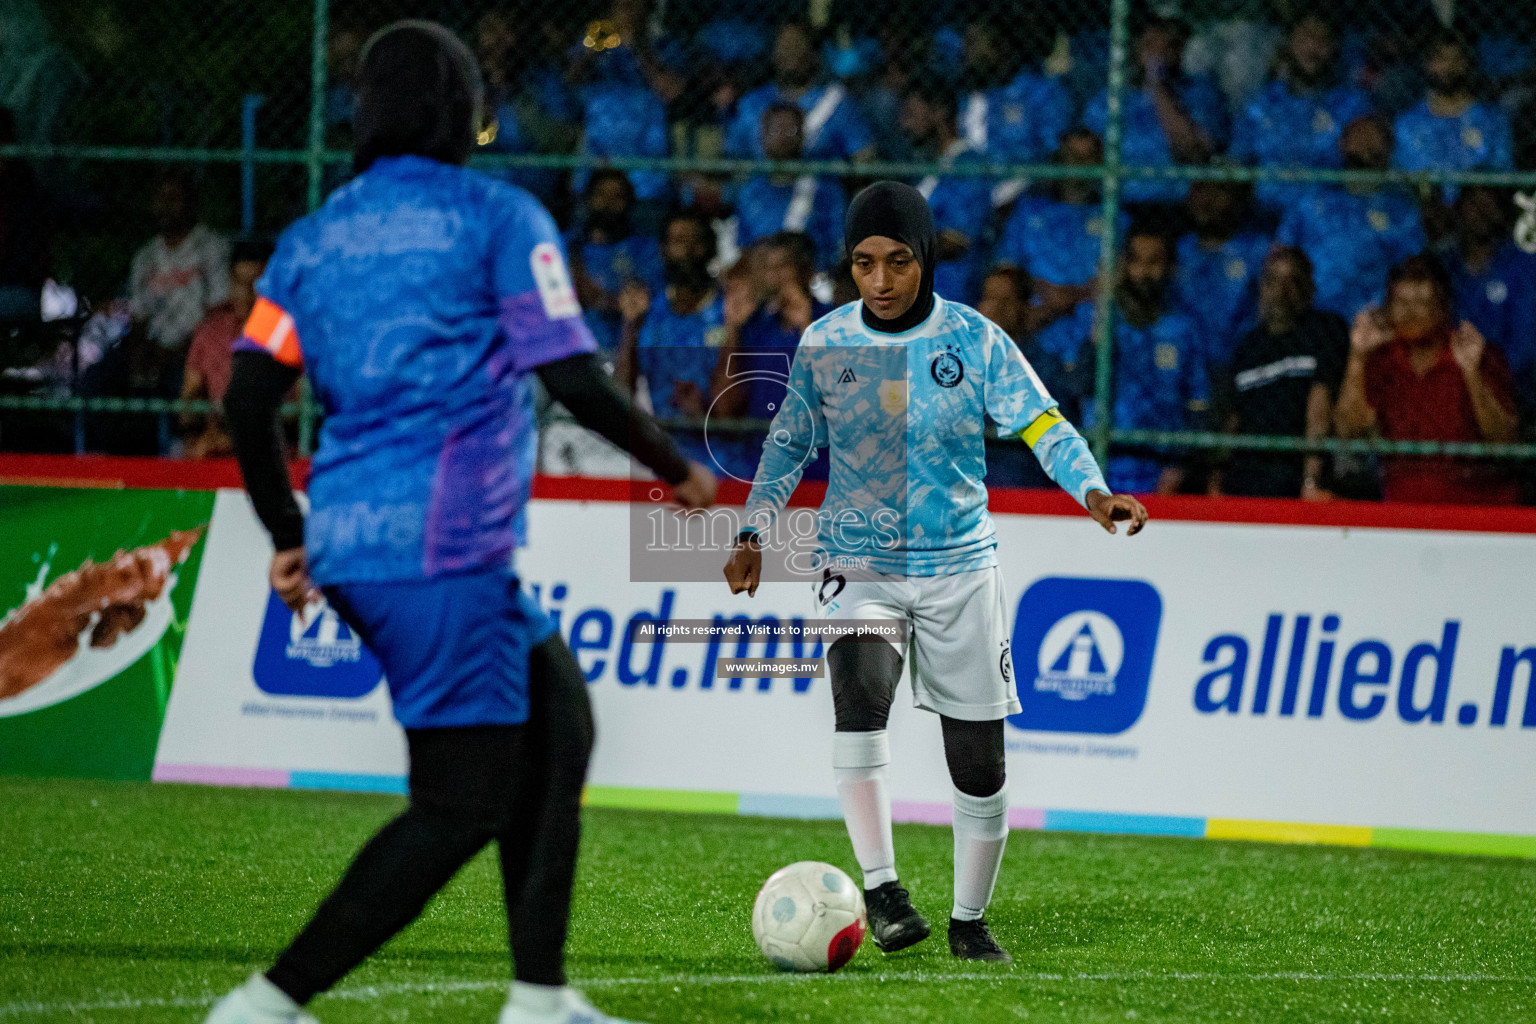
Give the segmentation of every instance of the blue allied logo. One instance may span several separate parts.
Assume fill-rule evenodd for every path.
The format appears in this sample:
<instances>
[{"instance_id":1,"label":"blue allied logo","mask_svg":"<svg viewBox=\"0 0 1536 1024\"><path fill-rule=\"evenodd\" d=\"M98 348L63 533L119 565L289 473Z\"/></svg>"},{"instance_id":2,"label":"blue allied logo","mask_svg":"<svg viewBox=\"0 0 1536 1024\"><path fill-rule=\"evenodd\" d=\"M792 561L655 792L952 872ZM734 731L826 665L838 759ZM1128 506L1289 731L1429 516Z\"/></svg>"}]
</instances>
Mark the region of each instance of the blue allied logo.
<instances>
[{"instance_id":1,"label":"blue allied logo","mask_svg":"<svg viewBox=\"0 0 1536 1024\"><path fill-rule=\"evenodd\" d=\"M1048 577L1035 582L1020 599L1011 644L1018 658L1017 689L1022 711L1007 720L1018 729L1060 732L1118 734L1137 722L1145 707L1163 606L1157 590L1145 581Z\"/></svg>"},{"instance_id":2,"label":"blue allied logo","mask_svg":"<svg viewBox=\"0 0 1536 1024\"><path fill-rule=\"evenodd\" d=\"M341 617L324 600L312 603L299 613L291 612L272 591L262 626L253 667L253 679L262 692L276 696L302 696L353 699L371 694L383 677L378 661Z\"/></svg>"}]
</instances>

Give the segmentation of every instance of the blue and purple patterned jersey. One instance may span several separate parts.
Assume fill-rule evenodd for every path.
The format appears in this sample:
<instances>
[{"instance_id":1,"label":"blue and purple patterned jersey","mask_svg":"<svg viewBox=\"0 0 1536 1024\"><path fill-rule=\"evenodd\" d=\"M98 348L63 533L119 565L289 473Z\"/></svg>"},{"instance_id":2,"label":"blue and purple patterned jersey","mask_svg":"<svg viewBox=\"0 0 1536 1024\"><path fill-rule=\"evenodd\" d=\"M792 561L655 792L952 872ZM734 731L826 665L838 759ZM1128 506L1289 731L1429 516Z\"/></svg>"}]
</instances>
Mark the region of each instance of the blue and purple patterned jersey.
<instances>
[{"instance_id":1,"label":"blue and purple patterned jersey","mask_svg":"<svg viewBox=\"0 0 1536 1024\"><path fill-rule=\"evenodd\" d=\"M575 296L556 227L547 212L526 192L471 170L410 156L380 159L369 170L331 195L323 207L286 230L257 288L260 298L237 348L266 352L282 363L306 368L325 415L312 468L305 536L311 574L318 584L412 580L461 571L510 565L533 475L537 437L529 374L535 367L596 348Z\"/></svg>"}]
</instances>

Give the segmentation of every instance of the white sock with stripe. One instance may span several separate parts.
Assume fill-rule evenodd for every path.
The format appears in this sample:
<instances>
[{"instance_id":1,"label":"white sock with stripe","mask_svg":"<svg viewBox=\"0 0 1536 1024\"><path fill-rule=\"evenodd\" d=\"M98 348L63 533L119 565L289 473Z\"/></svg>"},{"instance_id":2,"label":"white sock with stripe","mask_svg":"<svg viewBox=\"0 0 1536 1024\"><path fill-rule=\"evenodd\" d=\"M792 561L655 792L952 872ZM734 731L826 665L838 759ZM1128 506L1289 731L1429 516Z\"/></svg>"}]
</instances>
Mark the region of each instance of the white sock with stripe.
<instances>
[{"instance_id":1,"label":"white sock with stripe","mask_svg":"<svg viewBox=\"0 0 1536 1024\"><path fill-rule=\"evenodd\" d=\"M838 732L834 734L833 769L842 811L856 858L863 872L863 887L867 890L897 880L888 785L889 747L887 731L880 730L867 732Z\"/></svg>"},{"instance_id":2,"label":"white sock with stripe","mask_svg":"<svg viewBox=\"0 0 1536 1024\"><path fill-rule=\"evenodd\" d=\"M992 796L974 797L954 789L954 901L951 916L955 920L972 921L981 919L992 897L1008 837L1007 808L1007 783Z\"/></svg>"}]
</instances>

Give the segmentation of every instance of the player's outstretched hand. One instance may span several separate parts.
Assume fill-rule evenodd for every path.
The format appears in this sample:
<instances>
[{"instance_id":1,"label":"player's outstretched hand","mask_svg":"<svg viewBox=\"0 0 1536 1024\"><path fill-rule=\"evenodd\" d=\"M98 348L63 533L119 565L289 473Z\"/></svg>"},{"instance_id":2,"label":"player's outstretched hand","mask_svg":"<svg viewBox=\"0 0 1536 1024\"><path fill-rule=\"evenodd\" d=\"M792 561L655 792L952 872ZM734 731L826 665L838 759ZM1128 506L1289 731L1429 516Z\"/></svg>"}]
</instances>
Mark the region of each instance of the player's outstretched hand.
<instances>
[{"instance_id":1,"label":"player's outstretched hand","mask_svg":"<svg viewBox=\"0 0 1536 1024\"><path fill-rule=\"evenodd\" d=\"M729 560L724 568L724 573L733 594L746 591L750 597L755 596L755 592L761 580L762 558L760 546L757 542L749 540L743 541L739 540L736 545Z\"/></svg>"},{"instance_id":2,"label":"player's outstretched hand","mask_svg":"<svg viewBox=\"0 0 1536 1024\"><path fill-rule=\"evenodd\" d=\"M1089 491L1087 507L1092 518L1111 534L1117 533L1116 522L1130 520L1127 536L1140 532L1148 518L1148 513L1142 504L1132 496L1125 494L1111 495L1099 490Z\"/></svg>"},{"instance_id":3,"label":"player's outstretched hand","mask_svg":"<svg viewBox=\"0 0 1536 1024\"><path fill-rule=\"evenodd\" d=\"M269 578L272 588L290 610L300 613L308 603L320 599L320 593L311 580L307 568L305 550L302 546L275 552L269 572Z\"/></svg>"},{"instance_id":4,"label":"player's outstretched hand","mask_svg":"<svg viewBox=\"0 0 1536 1024\"><path fill-rule=\"evenodd\" d=\"M717 489L717 480L713 473L706 467L695 461L689 461L689 476L674 488L674 497L684 508L693 509L707 508L714 503Z\"/></svg>"}]
</instances>

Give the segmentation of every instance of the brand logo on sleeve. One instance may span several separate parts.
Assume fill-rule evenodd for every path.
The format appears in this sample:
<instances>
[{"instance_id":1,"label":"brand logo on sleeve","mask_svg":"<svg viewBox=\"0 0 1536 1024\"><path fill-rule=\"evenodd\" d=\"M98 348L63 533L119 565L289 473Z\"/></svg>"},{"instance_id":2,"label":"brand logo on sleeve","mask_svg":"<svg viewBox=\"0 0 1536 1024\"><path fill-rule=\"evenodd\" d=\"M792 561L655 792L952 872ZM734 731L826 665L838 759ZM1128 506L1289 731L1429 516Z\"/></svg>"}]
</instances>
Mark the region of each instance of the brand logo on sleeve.
<instances>
[{"instance_id":1,"label":"brand logo on sleeve","mask_svg":"<svg viewBox=\"0 0 1536 1024\"><path fill-rule=\"evenodd\" d=\"M561 319L579 316L580 308L572 281L559 247L550 241L536 245L531 251L530 264L533 278L546 314L551 319Z\"/></svg>"}]
</instances>

